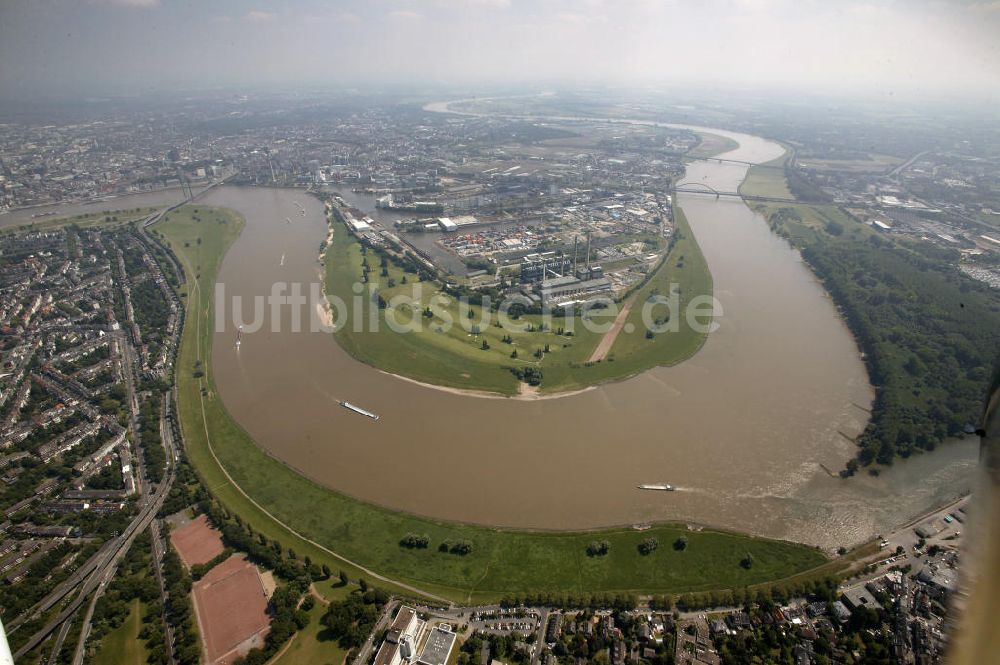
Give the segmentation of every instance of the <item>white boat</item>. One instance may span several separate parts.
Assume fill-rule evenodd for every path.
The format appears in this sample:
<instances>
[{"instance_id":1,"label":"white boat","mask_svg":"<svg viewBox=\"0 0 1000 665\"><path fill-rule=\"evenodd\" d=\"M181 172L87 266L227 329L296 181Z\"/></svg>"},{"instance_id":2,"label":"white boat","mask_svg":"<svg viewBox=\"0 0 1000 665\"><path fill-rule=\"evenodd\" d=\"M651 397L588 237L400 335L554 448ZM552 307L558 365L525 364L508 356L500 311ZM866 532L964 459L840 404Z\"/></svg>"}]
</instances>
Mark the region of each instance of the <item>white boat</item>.
<instances>
[{"instance_id":1,"label":"white boat","mask_svg":"<svg viewBox=\"0 0 1000 665\"><path fill-rule=\"evenodd\" d=\"M370 418L374 420L379 420L380 416L350 403L346 401L340 401L340 405L359 414L363 415Z\"/></svg>"},{"instance_id":2,"label":"white boat","mask_svg":"<svg viewBox=\"0 0 1000 665\"><path fill-rule=\"evenodd\" d=\"M637 487L643 490L668 491L675 491L674 485L666 484L642 484Z\"/></svg>"}]
</instances>

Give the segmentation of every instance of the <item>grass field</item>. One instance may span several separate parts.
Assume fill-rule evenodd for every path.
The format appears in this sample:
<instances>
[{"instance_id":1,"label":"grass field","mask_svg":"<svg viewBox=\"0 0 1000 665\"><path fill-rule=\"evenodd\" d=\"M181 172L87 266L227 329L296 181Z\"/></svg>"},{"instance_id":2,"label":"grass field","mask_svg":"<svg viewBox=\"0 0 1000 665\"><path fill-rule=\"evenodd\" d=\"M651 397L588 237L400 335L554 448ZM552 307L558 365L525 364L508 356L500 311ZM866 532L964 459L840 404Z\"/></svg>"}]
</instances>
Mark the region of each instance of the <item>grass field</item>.
<instances>
[{"instance_id":1,"label":"grass field","mask_svg":"<svg viewBox=\"0 0 1000 665\"><path fill-rule=\"evenodd\" d=\"M788 156L787 152L780 157L765 164L751 167L748 172L746 177L738 189L740 193L745 195L791 199L795 198L788 187L783 167Z\"/></svg>"},{"instance_id":2,"label":"grass field","mask_svg":"<svg viewBox=\"0 0 1000 665\"><path fill-rule=\"evenodd\" d=\"M102 638L100 648L90 661L91 665L145 665L147 656L144 643L138 636L142 626L142 617L145 609L139 600L135 599L129 604L129 612L123 624L114 630L109 632Z\"/></svg>"},{"instance_id":3,"label":"grass field","mask_svg":"<svg viewBox=\"0 0 1000 665\"><path fill-rule=\"evenodd\" d=\"M175 249L188 273L186 320L177 368L178 404L187 455L214 496L258 531L335 570L344 568L353 579L364 572L338 559L333 552L387 578L374 582L392 592L407 592L393 581L460 602L491 600L518 592L600 593L613 592L671 592L733 588L779 579L818 567L828 561L819 551L802 545L709 530L689 531L682 525L662 524L641 532L626 528L581 532L527 532L431 520L355 500L311 482L264 453L232 419L216 395L210 370L211 291L221 258L242 227L242 221L234 212L202 208L197 223L186 208L174 213L159 228ZM438 552L437 545L446 540L471 540L474 550L466 556ZM432 545L425 550L407 550L398 541L409 532L428 535ZM589 558L585 551L589 541L607 539L612 547L607 557ZM636 545L649 536L659 539L659 548L650 556L640 556ZM686 552L674 551L670 544L683 533L690 541ZM753 553L754 565L749 571L738 564L747 552ZM205 377L193 377L196 365L207 371Z\"/></svg>"},{"instance_id":4,"label":"grass field","mask_svg":"<svg viewBox=\"0 0 1000 665\"><path fill-rule=\"evenodd\" d=\"M278 657L271 661L271 665L296 665L300 664L323 665L341 665L347 655L347 651L339 646L335 638L328 634L328 630L319 622L326 611L326 605L317 602L309 612L310 621L307 627L294 635L283 653Z\"/></svg>"},{"instance_id":5,"label":"grass field","mask_svg":"<svg viewBox=\"0 0 1000 665\"><path fill-rule=\"evenodd\" d=\"M365 250L341 224L334 222L334 237L326 256L326 291L344 302L353 302L352 286L360 280L367 261L370 284L387 303L406 302L404 307L392 307L397 325L417 329L398 332L388 325L386 311L378 311L379 330L355 330L353 311L348 311L345 323L335 334L338 342L357 359L386 371L433 384L507 394L517 393L519 385L510 368L535 366L543 370L542 393L554 393L625 378L655 366L673 364L691 356L700 348L705 336L692 330L681 316L680 330L646 338L641 316L642 304L655 291L668 296L671 283L678 285L682 306L695 296L712 294L711 274L682 212L676 209L678 243L641 291L626 326L616 339L608 358L600 362L588 362L603 335L601 327L589 331L581 315L551 318L547 330L541 315L526 315L510 323L525 330L497 326L499 315L475 304L464 309L432 282L418 282L416 274L406 273L391 261L383 268L376 253ZM616 310L595 310L587 315L593 324L611 326ZM360 315L367 321L378 306L365 297ZM434 317L422 316L429 306ZM540 359L534 354L548 348ZM560 327L573 335L559 334Z\"/></svg>"},{"instance_id":6,"label":"grass field","mask_svg":"<svg viewBox=\"0 0 1000 665\"><path fill-rule=\"evenodd\" d=\"M902 163L904 159L888 155L874 153L869 155L869 159L852 159L848 160L801 157L798 160L798 166L802 168L822 172L880 173L885 173Z\"/></svg>"},{"instance_id":7,"label":"grass field","mask_svg":"<svg viewBox=\"0 0 1000 665\"><path fill-rule=\"evenodd\" d=\"M711 157L728 152L737 148L739 144L730 138L711 133L697 132L702 141L686 154L692 157Z\"/></svg>"},{"instance_id":8,"label":"grass field","mask_svg":"<svg viewBox=\"0 0 1000 665\"><path fill-rule=\"evenodd\" d=\"M145 207L139 208L101 212L88 213L71 216L57 217L42 217L23 224L3 228L0 233L18 233L28 231L45 231L72 225L86 228L98 225L114 226L128 223L142 219L153 213L158 208Z\"/></svg>"}]
</instances>

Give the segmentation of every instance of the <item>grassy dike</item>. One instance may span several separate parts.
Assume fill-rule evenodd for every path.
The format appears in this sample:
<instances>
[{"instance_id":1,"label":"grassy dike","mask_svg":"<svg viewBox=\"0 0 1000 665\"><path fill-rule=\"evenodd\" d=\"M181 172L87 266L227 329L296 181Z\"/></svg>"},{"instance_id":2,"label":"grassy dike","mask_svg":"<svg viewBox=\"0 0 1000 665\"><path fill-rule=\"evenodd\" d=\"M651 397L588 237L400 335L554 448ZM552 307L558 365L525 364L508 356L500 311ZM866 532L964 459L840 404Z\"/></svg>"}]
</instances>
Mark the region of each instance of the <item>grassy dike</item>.
<instances>
[{"instance_id":1,"label":"grassy dike","mask_svg":"<svg viewBox=\"0 0 1000 665\"><path fill-rule=\"evenodd\" d=\"M670 593L744 587L789 577L830 564L818 550L803 545L711 530L691 531L679 524L661 524L644 531L617 528L585 532L532 532L438 521L364 503L315 484L266 454L226 412L212 382L210 355L213 286L221 259L244 225L236 213L199 206L199 223L189 206L171 214L157 229L166 237L187 271L185 325L177 368L178 406L187 454L209 491L229 510L240 515L258 531L318 563L347 571L353 578L363 574L391 592L424 593L460 602L493 600L516 593L598 594L616 592ZM470 540L473 552L465 556L438 552L440 542ZM409 532L428 536L430 548L406 550L398 542ZM593 540L609 540L610 552L604 557L587 557L586 547ZM653 536L660 546L649 556L639 555L638 543ZM675 550L671 545L682 534L689 540L685 551ZM739 565L748 552L754 563L749 570ZM347 558L365 569L349 565L335 555ZM205 376L195 377L195 368L203 369Z\"/></svg>"},{"instance_id":2,"label":"grassy dike","mask_svg":"<svg viewBox=\"0 0 1000 665\"><path fill-rule=\"evenodd\" d=\"M365 297L360 312L346 311L346 320L335 335L342 347L358 360L388 372L437 385L511 395L518 391L518 382L511 372L512 368L539 367L543 374L541 393L563 392L629 377L653 367L676 364L695 354L707 336L690 328L682 312L693 297L712 294L712 279L709 269L681 208L675 208L676 242L646 282L614 309L594 310L587 314L594 330L589 330L580 313L570 317L551 317L548 329L544 329L542 315L524 315L502 328L495 325L499 315L475 304L464 310L434 282L419 282L416 274L406 272L389 260L384 273L377 253L364 250L338 221L326 256L326 292L350 304L356 297L352 287L360 281L365 260L370 268L368 288L373 289L389 303L405 298L408 306L394 308L394 320L405 327L413 323L418 329L396 332L387 324L385 311L372 312L378 305ZM654 295L668 296L674 287L679 291L679 330L659 333L648 339L642 317L643 304ZM611 327L615 313L629 301L633 302L626 324L603 361L588 362L604 333L597 326ZM353 325L356 313L364 320L379 319L378 329ZM654 320L665 316L666 308L661 305L650 311ZM429 306L435 316L426 317L421 313ZM473 323L480 324L478 332L470 333ZM559 334L559 329L571 330L573 335ZM514 327L529 326L533 329L520 331ZM540 359L534 354L548 347Z\"/></svg>"}]
</instances>

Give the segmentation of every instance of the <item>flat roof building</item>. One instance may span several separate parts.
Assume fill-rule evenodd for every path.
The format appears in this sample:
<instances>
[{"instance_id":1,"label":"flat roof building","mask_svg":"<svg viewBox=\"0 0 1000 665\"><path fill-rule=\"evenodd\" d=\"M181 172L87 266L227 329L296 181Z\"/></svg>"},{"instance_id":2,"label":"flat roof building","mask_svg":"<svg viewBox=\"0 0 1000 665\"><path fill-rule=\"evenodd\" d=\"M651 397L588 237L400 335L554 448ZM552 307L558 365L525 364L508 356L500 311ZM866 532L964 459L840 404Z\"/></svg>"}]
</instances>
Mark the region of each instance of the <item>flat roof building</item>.
<instances>
[{"instance_id":1,"label":"flat roof building","mask_svg":"<svg viewBox=\"0 0 1000 665\"><path fill-rule=\"evenodd\" d=\"M430 632L417 661L423 665L445 665L447 662L456 639L456 635L437 626Z\"/></svg>"}]
</instances>

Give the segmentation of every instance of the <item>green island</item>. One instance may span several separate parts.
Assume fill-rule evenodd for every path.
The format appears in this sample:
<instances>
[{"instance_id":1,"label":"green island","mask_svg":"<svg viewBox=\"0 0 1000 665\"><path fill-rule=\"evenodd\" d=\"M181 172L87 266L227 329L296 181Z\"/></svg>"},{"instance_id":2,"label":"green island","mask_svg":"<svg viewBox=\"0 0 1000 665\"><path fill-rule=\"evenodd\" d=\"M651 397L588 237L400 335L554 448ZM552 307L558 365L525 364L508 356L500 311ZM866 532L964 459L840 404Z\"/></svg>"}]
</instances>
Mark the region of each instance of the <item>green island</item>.
<instances>
[{"instance_id":1,"label":"green island","mask_svg":"<svg viewBox=\"0 0 1000 665\"><path fill-rule=\"evenodd\" d=\"M385 371L435 385L510 395L524 389L516 374L539 371L541 393L553 393L574 390L604 382L627 378L652 367L676 364L694 355L704 342L706 333L695 331L681 315L677 330L647 335L642 320L642 304L655 295L669 296L671 287L676 288L680 313L695 298L712 294L712 276L682 210L675 207L676 230L666 248L666 253L648 277L623 297L615 309L574 310L563 315L554 312L547 321L540 312L513 306L501 327L498 306L503 297L494 289L474 292L462 286L442 284L407 253L364 247L350 232L335 208L330 215L332 238L326 250L326 292L349 304L357 297L352 286L362 282L378 296L362 299L360 314L365 322L374 314L379 320L378 330L355 325L355 307L347 308L335 334L340 345L357 359ZM621 313L623 325L600 358L593 357L606 334L614 336L615 313ZM666 306L660 305L651 310L654 317L668 319ZM398 326L412 328L405 331L393 330L387 322L389 315ZM659 248L658 238L642 238L653 249ZM483 306L482 293L490 296L490 308ZM467 297L468 307L460 306L460 297ZM382 308L391 305L392 315Z\"/></svg>"},{"instance_id":2,"label":"green island","mask_svg":"<svg viewBox=\"0 0 1000 665\"><path fill-rule=\"evenodd\" d=\"M215 389L211 372L212 289L222 258L243 227L243 219L233 211L190 205L170 213L155 231L166 239L184 267L188 281L179 288L187 312L176 372L178 410L188 459L200 475L204 486L223 506L268 538L278 539L312 561L365 578L391 592L457 602L491 601L520 594L605 595L623 593L680 593L751 587L781 581L792 583L838 574L852 565L849 557L830 560L814 547L707 529L689 529L683 524L657 524L643 530L619 528L577 532L522 531L440 521L388 509L351 498L307 480L262 450L226 411ZM593 543L602 543L601 554L593 554ZM687 538L684 548L675 545L681 537Z\"/></svg>"},{"instance_id":3,"label":"green island","mask_svg":"<svg viewBox=\"0 0 1000 665\"><path fill-rule=\"evenodd\" d=\"M740 190L743 194L797 199L803 203L756 203L752 206L765 217L773 231L786 238L797 249L830 294L860 347L876 396L868 426L858 438L857 458L849 461L843 475L852 475L862 466L891 464L895 458L933 449L948 438L969 434L980 416L1000 338L1000 295L986 285L962 275L956 268L958 251L880 232L825 199L821 193L785 166L786 155L768 164L752 167Z\"/></svg>"}]
</instances>

